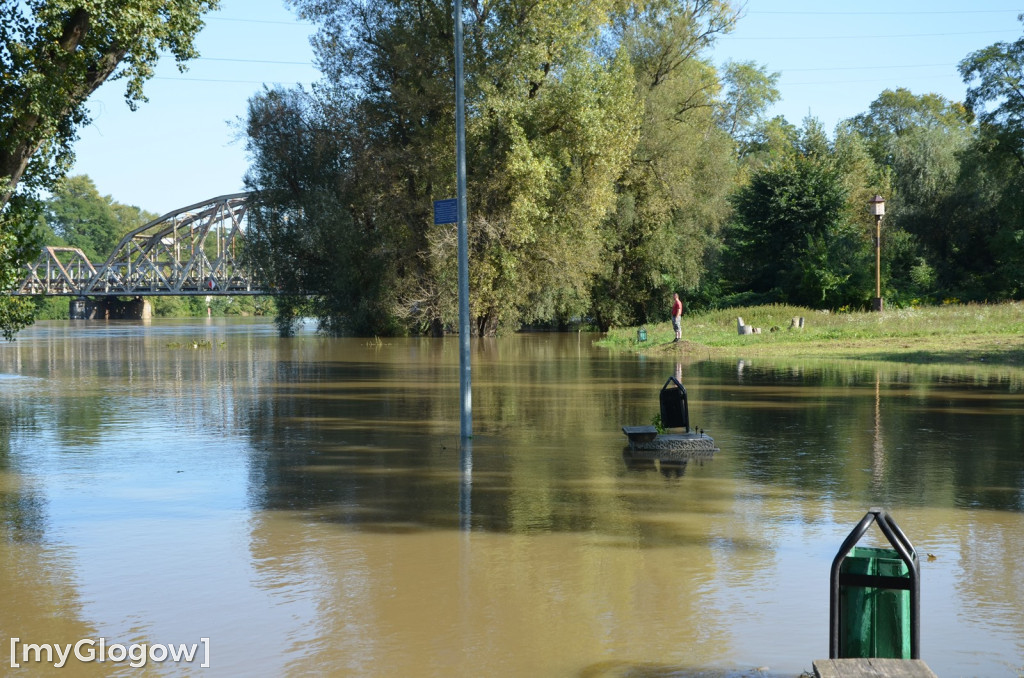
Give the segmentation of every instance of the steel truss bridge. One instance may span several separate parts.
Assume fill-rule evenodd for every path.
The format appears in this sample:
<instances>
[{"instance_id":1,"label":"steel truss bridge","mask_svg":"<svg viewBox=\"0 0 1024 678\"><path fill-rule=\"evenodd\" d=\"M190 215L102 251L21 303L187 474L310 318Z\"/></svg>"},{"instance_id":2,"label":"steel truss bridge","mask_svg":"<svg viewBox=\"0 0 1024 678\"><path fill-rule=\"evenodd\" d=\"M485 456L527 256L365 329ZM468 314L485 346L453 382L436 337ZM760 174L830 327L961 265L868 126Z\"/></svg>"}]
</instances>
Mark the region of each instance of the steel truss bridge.
<instances>
[{"instance_id":1,"label":"steel truss bridge","mask_svg":"<svg viewBox=\"0 0 1024 678\"><path fill-rule=\"evenodd\" d=\"M126 234L104 264L96 267L79 248L67 247L44 247L38 259L27 267L27 274L11 294L25 296L61 296L92 297L184 295L255 295L268 293L257 272L246 266L241 257L247 222L247 192L222 196L173 211Z\"/></svg>"}]
</instances>

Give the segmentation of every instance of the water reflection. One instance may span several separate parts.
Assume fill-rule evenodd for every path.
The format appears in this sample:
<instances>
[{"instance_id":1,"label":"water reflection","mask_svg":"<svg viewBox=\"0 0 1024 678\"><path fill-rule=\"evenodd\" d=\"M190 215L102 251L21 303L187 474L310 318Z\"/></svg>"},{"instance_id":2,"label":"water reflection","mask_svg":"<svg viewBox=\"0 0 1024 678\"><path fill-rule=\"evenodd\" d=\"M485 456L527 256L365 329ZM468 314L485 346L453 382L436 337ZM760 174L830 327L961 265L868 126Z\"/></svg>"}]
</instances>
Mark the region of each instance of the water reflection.
<instances>
[{"instance_id":1,"label":"water reflection","mask_svg":"<svg viewBox=\"0 0 1024 678\"><path fill-rule=\"evenodd\" d=\"M459 487L459 508L460 530L465 531L471 529L472 519L472 481L473 469L472 438L461 438L460 443L460 461L461 481Z\"/></svg>"},{"instance_id":2,"label":"water reflection","mask_svg":"<svg viewBox=\"0 0 1024 678\"><path fill-rule=\"evenodd\" d=\"M920 550L935 556L922 567L923 656L939 674L998 675L1024 667L1024 575L1016 546L1024 535L1024 382L1019 371L878 365L640 360L592 348L586 335L532 335L474 342L474 439L459 445L458 347L454 339L328 340L309 335L280 341L266 323L154 323L149 326L113 323L40 325L0 351L0 452L0 521L5 547L0 594L20 603L0 616L0 630L25 637L48 632L55 616L67 621L59 635L99 634L154 640L216 634L218 668L229 673L369 675L679 675L737 673L765 664L779 675L795 675L827 652L828 567L843 538L869 505L887 507ZM687 384L691 421L712 432L721 451L712 459L645 459L623 453L621 425L652 420L666 373ZM194 337L212 342L206 351L172 347Z\"/></svg>"},{"instance_id":3,"label":"water reflection","mask_svg":"<svg viewBox=\"0 0 1024 678\"><path fill-rule=\"evenodd\" d=\"M697 450L693 451L665 450L642 450L627 446L622 453L624 465L630 471L641 472L657 471L667 478L678 478L684 476L688 464L693 464L699 467L713 459L717 450Z\"/></svg>"},{"instance_id":4,"label":"water reflection","mask_svg":"<svg viewBox=\"0 0 1024 678\"><path fill-rule=\"evenodd\" d=\"M716 431L725 427L724 437L716 436L724 450L739 445L747 449L745 474L756 480L818 488L841 499L865 497L871 505L922 504L949 506L951 492L957 505L1024 511L1020 493L1021 459L1017 451L1024 448L1024 392L1019 375L978 372L945 373L929 368L839 366L745 368L741 383L728 379L724 366L707 366L704 377L718 383L703 392L706 399L716 402ZM1008 469L1015 480L1008 486L1005 481Z\"/></svg>"}]
</instances>

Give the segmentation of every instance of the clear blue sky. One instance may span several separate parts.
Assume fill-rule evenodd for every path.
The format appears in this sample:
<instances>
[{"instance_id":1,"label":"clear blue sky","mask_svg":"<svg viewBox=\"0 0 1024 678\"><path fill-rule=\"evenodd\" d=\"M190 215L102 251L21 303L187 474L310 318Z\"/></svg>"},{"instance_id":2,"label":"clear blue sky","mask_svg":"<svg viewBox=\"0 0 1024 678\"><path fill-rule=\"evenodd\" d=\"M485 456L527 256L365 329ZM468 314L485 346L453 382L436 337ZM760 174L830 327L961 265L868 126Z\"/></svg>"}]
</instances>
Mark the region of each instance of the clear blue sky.
<instances>
[{"instance_id":1,"label":"clear blue sky","mask_svg":"<svg viewBox=\"0 0 1024 678\"><path fill-rule=\"evenodd\" d=\"M308 84L318 79L308 39L315 27L298 22L280 0L223 0L221 10L210 16L197 44L202 56L180 75L170 60L162 63L145 89L150 100L133 113L124 105L121 82L106 83L90 100L95 123L81 132L74 172L88 174L103 194L160 214L216 196L241 190L246 161L238 120L244 119L247 99L265 84ZM963 100L965 91L956 66L969 53L999 41L1011 41L1020 37L1024 28L1016 16L1024 12L1023 0L978 0L972 4L942 0L874 1L748 0L735 32L720 39L711 57L716 61L754 61L780 73L781 102L770 112L798 125L810 114L819 119L830 132L839 121L862 112L886 88L907 87L916 94L935 92L953 100Z\"/></svg>"}]
</instances>

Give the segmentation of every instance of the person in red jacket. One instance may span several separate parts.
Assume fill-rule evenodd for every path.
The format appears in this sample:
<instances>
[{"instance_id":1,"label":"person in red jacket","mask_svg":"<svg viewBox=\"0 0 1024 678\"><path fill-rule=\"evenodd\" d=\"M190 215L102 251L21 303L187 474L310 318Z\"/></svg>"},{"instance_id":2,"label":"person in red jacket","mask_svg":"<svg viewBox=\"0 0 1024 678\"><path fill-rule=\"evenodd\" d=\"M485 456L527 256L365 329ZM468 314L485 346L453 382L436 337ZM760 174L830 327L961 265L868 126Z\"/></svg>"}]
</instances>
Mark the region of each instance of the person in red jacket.
<instances>
[{"instance_id":1,"label":"person in red jacket","mask_svg":"<svg viewBox=\"0 0 1024 678\"><path fill-rule=\"evenodd\" d=\"M673 303L671 309L672 323L675 333L675 337L674 342L679 342L681 339L681 317L683 309L683 305L678 293L673 293Z\"/></svg>"}]
</instances>

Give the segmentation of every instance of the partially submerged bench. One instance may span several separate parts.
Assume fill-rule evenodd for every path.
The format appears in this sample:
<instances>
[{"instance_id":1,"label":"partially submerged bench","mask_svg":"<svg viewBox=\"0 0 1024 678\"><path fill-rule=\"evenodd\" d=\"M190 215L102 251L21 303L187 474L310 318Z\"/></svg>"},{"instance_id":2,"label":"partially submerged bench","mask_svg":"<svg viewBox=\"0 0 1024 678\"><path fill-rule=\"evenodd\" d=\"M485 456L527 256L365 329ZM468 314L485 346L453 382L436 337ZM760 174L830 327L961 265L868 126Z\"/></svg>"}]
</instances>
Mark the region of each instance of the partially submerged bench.
<instances>
[{"instance_id":1,"label":"partially submerged bench","mask_svg":"<svg viewBox=\"0 0 1024 678\"><path fill-rule=\"evenodd\" d=\"M657 435L657 429L653 426L623 426L622 429L631 444L638 443L646 443L654 441Z\"/></svg>"}]
</instances>

